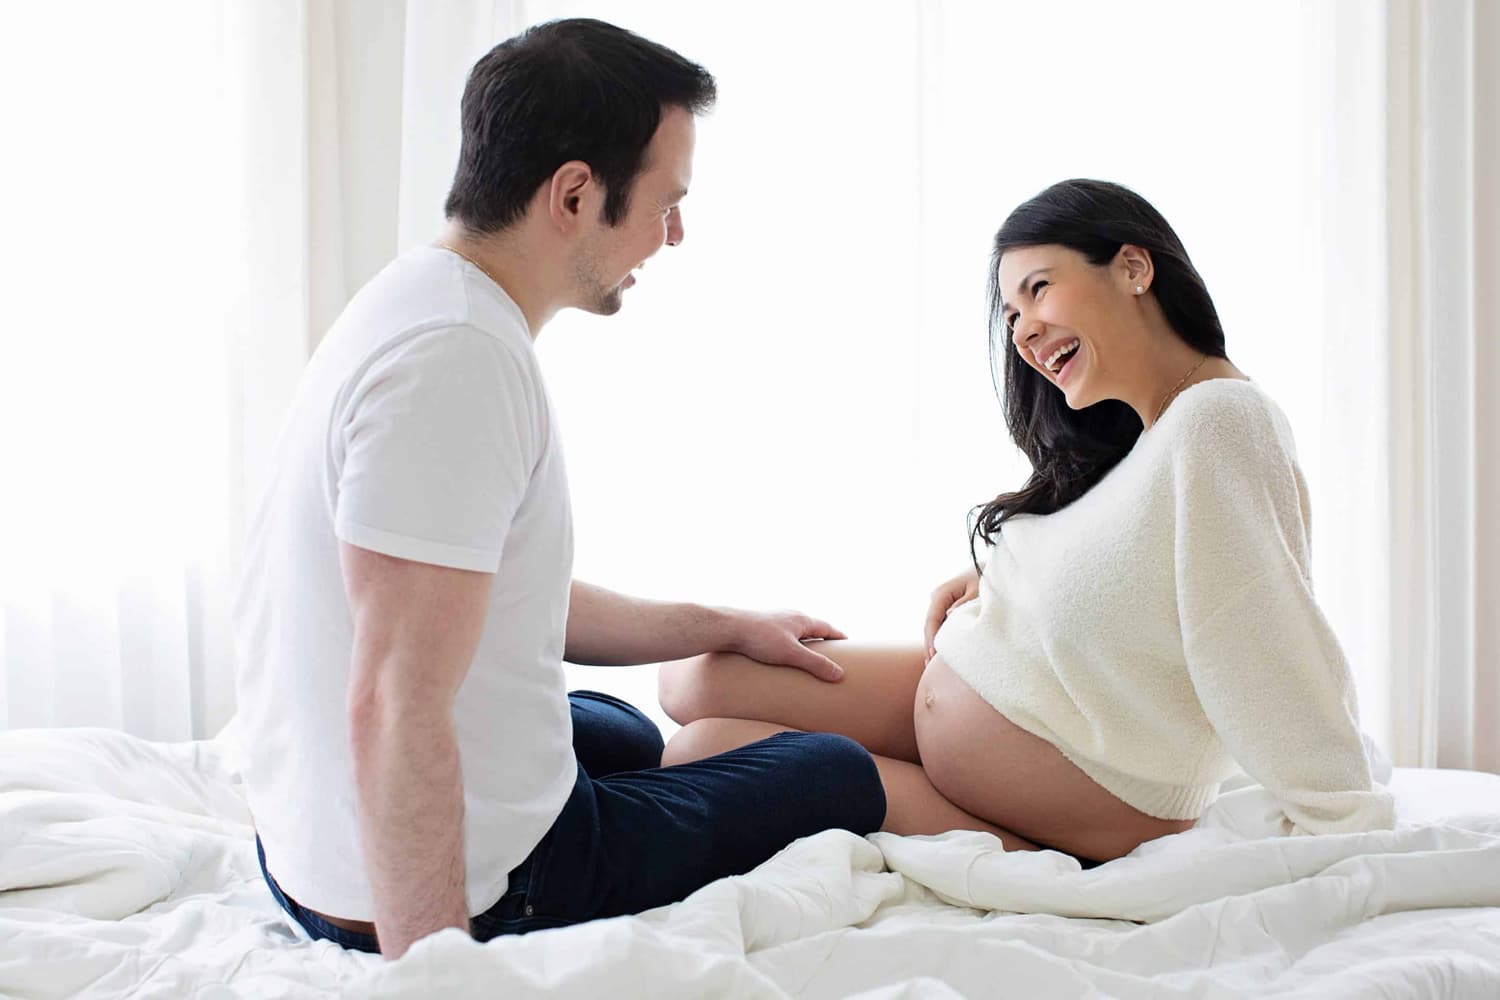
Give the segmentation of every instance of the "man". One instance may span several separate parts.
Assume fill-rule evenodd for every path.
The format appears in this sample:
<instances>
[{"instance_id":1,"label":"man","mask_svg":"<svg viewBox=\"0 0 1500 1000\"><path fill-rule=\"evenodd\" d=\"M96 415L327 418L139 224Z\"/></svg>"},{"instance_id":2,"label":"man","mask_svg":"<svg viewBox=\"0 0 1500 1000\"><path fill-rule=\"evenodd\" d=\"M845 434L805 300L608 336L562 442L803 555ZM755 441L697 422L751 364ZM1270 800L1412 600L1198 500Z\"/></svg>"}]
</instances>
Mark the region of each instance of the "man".
<instances>
[{"instance_id":1,"label":"man","mask_svg":"<svg viewBox=\"0 0 1500 1000\"><path fill-rule=\"evenodd\" d=\"M794 613L763 614L641 601L571 580L572 530L563 461L532 341L560 308L615 313L638 265L684 236L680 204L690 184L695 119L716 97L713 77L672 51L597 20L546 23L498 46L475 65L462 100L463 145L441 240L396 259L352 300L310 360L278 448L275 473L251 529L237 614L239 703L246 736L246 782L268 887L309 935L396 958L420 937L447 927L468 928L479 939L627 913L674 901L715 878L748 870L797 837L838 826L863 834L879 828L886 802L870 755L844 737L790 732L695 764L660 769L662 737L638 710L606 695L565 692L560 660L603 665L660 662L724 648L835 680L839 669L800 640L843 637L828 625Z\"/></svg>"}]
</instances>

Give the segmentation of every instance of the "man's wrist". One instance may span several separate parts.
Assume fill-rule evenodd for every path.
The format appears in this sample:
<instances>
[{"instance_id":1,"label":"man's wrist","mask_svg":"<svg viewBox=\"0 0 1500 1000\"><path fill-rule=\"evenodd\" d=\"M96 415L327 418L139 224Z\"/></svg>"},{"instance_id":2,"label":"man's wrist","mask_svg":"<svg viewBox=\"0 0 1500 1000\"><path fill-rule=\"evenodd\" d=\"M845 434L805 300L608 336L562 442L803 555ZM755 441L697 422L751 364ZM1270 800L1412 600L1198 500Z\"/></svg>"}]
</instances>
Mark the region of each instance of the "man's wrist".
<instances>
[{"instance_id":1,"label":"man's wrist","mask_svg":"<svg viewBox=\"0 0 1500 1000\"><path fill-rule=\"evenodd\" d=\"M735 609L715 606L702 606L700 610L704 624L702 633L707 652L739 652L743 641L743 614Z\"/></svg>"}]
</instances>

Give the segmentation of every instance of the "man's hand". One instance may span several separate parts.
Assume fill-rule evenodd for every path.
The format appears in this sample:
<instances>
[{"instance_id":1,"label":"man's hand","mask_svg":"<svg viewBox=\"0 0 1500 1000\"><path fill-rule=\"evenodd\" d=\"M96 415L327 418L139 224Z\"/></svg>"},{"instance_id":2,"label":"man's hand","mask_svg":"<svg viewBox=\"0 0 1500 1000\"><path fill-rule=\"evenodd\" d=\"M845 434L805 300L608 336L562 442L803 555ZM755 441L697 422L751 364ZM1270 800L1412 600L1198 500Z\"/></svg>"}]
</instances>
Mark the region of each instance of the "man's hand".
<instances>
[{"instance_id":1,"label":"man's hand","mask_svg":"<svg viewBox=\"0 0 1500 1000\"><path fill-rule=\"evenodd\" d=\"M950 612L960 605L973 600L978 596L979 575L976 570L970 569L942 584L933 592L925 624L924 637L927 659L931 660L935 655L934 642L936 634Z\"/></svg>"},{"instance_id":2,"label":"man's hand","mask_svg":"<svg viewBox=\"0 0 1500 1000\"><path fill-rule=\"evenodd\" d=\"M827 623L793 611L768 612L728 611L731 621L730 642L725 648L764 663L794 667L825 681L836 682L843 678L843 668L802 641L812 639L847 639L846 635Z\"/></svg>"}]
</instances>

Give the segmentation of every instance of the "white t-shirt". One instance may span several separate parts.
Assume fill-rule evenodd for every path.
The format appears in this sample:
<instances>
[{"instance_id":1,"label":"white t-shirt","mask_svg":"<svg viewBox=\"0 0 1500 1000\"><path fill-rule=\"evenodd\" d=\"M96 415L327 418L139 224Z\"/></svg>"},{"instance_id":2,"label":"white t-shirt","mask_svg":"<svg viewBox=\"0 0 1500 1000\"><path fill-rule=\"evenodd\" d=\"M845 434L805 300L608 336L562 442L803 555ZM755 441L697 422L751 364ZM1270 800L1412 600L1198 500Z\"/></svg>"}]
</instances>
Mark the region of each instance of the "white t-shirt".
<instances>
[{"instance_id":1,"label":"white t-shirt","mask_svg":"<svg viewBox=\"0 0 1500 1000\"><path fill-rule=\"evenodd\" d=\"M555 422L523 314L498 285L454 253L424 246L393 261L354 297L310 359L276 450L274 473L250 528L236 610L238 707L243 728L247 794L270 870L284 890L306 907L347 919L373 920L374 913L358 828L346 709L353 631L339 559L339 541L404 559L495 574L479 649L456 698L454 713L464 789L466 888L471 915L486 910L505 892L508 872L526 857L560 812L577 775L562 660L573 554L570 501Z\"/></svg>"}]
</instances>

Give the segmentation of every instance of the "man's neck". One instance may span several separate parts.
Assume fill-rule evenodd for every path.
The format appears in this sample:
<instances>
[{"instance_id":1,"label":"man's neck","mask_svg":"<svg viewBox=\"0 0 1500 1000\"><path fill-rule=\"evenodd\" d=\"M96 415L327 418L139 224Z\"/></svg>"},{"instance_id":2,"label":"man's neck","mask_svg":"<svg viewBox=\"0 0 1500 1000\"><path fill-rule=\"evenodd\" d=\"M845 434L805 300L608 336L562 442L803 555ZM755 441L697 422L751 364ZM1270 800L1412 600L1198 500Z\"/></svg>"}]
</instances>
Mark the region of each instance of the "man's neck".
<instances>
[{"instance_id":1,"label":"man's neck","mask_svg":"<svg viewBox=\"0 0 1500 1000\"><path fill-rule=\"evenodd\" d=\"M539 266L536 256L525 252L519 245L521 241L507 236L473 236L460 224L450 221L433 245L455 250L476 265L510 297L521 310L533 342L537 339L542 329L561 307L559 297L547 280L556 276L558 269Z\"/></svg>"}]
</instances>

